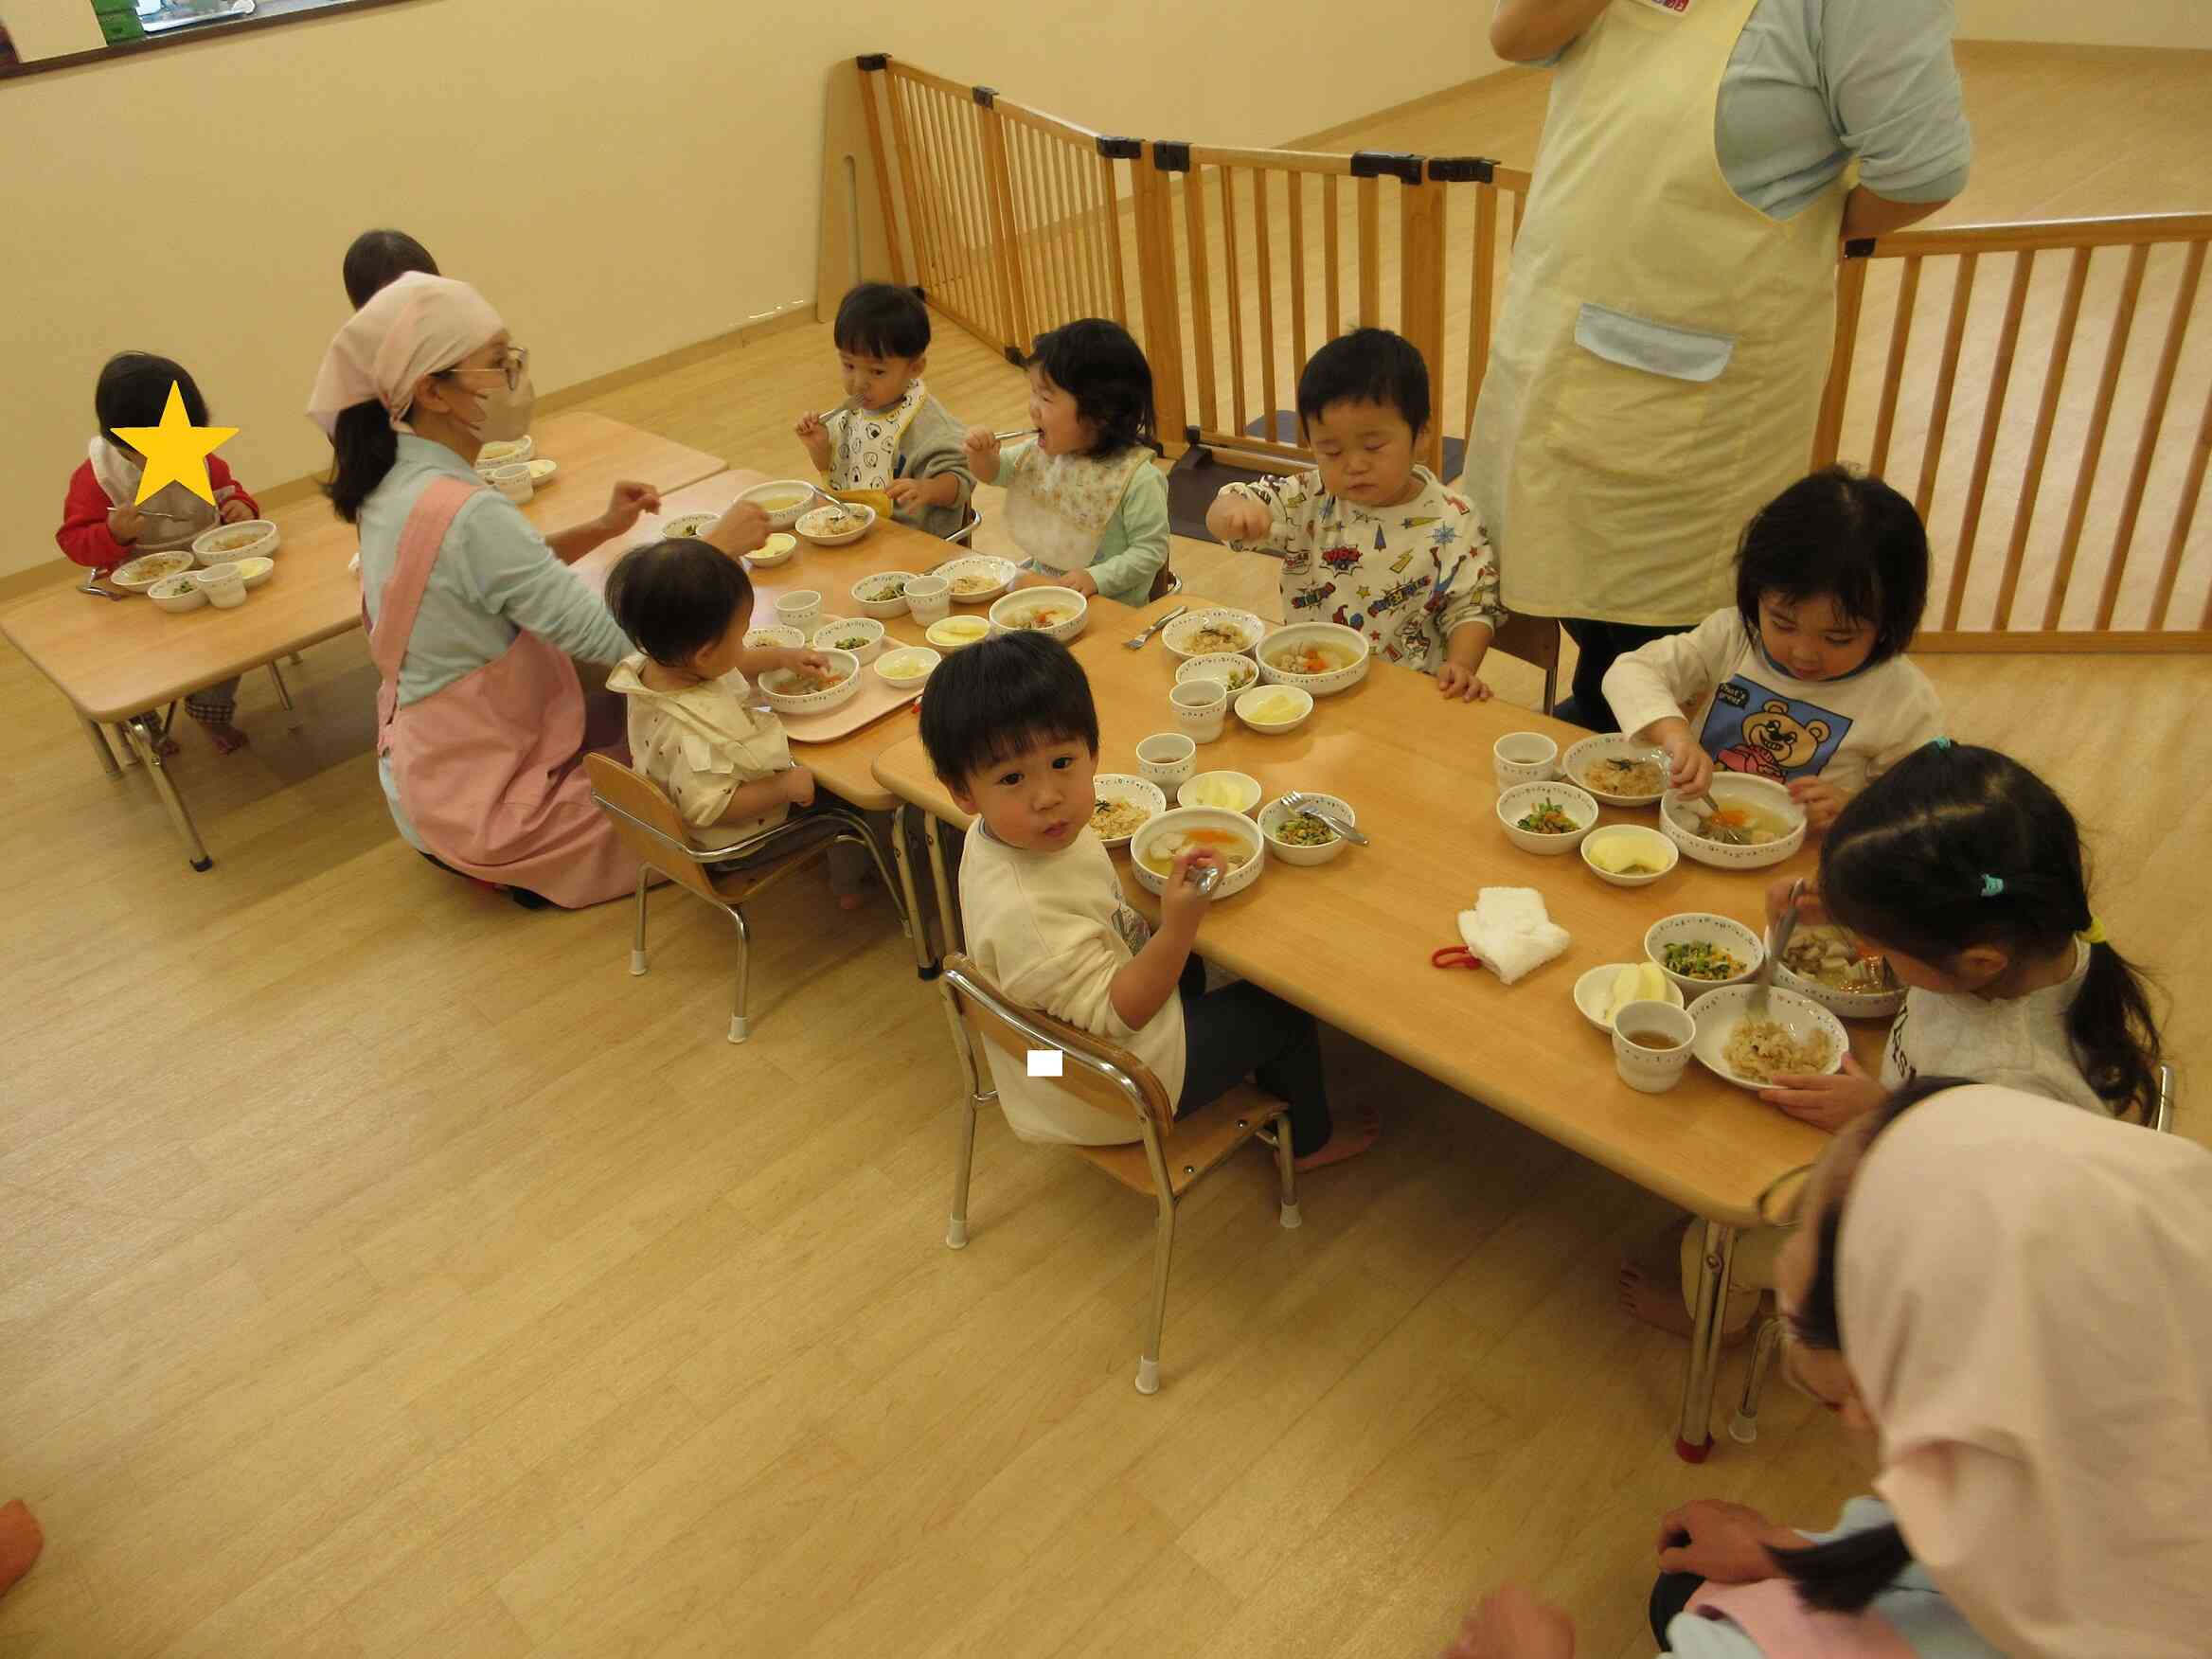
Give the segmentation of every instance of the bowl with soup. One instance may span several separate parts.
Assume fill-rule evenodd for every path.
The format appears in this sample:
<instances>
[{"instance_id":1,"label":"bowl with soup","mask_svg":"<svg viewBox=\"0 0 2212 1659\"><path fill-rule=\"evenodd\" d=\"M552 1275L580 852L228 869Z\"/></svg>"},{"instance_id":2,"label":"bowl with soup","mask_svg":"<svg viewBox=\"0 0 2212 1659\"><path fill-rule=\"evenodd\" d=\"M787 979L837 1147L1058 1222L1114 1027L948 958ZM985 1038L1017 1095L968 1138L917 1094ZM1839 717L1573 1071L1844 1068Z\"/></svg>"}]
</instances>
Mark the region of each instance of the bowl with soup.
<instances>
[{"instance_id":1,"label":"bowl with soup","mask_svg":"<svg viewBox=\"0 0 2212 1659\"><path fill-rule=\"evenodd\" d=\"M1064 644L1080 635L1087 622L1087 599L1073 589L1057 586L1037 586L1014 590L992 603L988 614L995 634L1035 631Z\"/></svg>"},{"instance_id":2,"label":"bowl with soup","mask_svg":"<svg viewBox=\"0 0 2212 1659\"><path fill-rule=\"evenodd\" d=\"M810 506L819 503L812 485L803 481L787 479L768 482L742 491L738 499L751 504L766 513L771 530L790 530Z\"/></svg>"},{"instance_id":3,"label":"bowl with soup","mask_svg":"<svg viewBox=\"0 0 2212 1659\"><path fill-rule=\"evenodd\" d=\"M1264 844L1258 825L1248 816L1216 808L1180 807L1155 816L1136 832L1131 844L1132 865L1140 883L1155 895L1164 894L1176 858L1185 852L1204 849L1217 854L1224 872L1209 897L1217 901L1243 890L1258 879L1265 863Z\"/></svg>"},{"instance_id":4,"label":"bowl with soup","mask_svg":"<svg viewBox=\"0 0 2212 1659\"><path fill-rule=\"evenodd\" d=\"M1260 677L1267 682L1295 687L1317 698L1347 689L1365 677L1370 654L1367 638L1356 630L1331 623L1297 623L1274 631L1263 639L1258 651Z\"/></svg>"},{"instance_id":5,"label":"bowl with soup","mask_svg":"<svg viewBox=\"0 0 2212 1659\"><path fill-rule=\"evenodd\" d=\"M1845 1018L1892 1019L1902 1007L1905 988L1897 979L1886 959L1846 928L1832 924L1801 923L1793 931L1775 965L1775 985L1807 996Z\"/></svg>"},{"instance_id":6,"label":"bowl with soup","mask_svg":"<svg viewBox=\"0 0 2212 1659\"><path fill-rule=\"evenodd\" d=\"M775 712L792 715L818 714L836 708L848 701L859 691L861 665L852 653L838 649L820 652L828 664L827 669L776 669L759 676L758 687Z\"/></svg>"},{"instance_id":7,"label":"bowl with soup","mask_svg":"<svg viewBox=\"0 0 2212 1659\"><path fill-rule=\"evenodd\" d=\"M1669 789L1661 796L1660 828L1691 859L1721 869L1755 869L1780 863L1799 850L1807 832L1807 817L1783 785L1760 777L1716 773L1707 792L1717 811L1708 816L1679 792ZM1712 832L1721 827L1734 833L1720 837Z\"/></svg>"}]
</instances>

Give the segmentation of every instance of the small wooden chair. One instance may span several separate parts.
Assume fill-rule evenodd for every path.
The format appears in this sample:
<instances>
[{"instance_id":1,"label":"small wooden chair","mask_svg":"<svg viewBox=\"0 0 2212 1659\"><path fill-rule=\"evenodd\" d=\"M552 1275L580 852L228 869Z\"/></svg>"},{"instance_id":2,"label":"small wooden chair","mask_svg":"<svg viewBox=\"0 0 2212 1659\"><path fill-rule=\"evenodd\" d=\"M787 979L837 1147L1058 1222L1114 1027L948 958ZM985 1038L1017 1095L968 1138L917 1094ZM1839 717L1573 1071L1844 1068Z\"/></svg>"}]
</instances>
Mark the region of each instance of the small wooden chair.
<instances>
[{"instance_id":1,"label":"small wooden chair","mask_svg":"<svg viewBox=\"0 0 2212 1659\"><path fill-rule=\"evenodd\" d=\"M1182 592L1184 585L1181 579L1171 568L1171 562L1164 562L1152 580L1147 602L1152 602Z\"/></svg>"},{"instance_id":2,"label":"small wooden chair","mask_svg":"<svg viewBox=\"0 0 2212 1659\"><path fill-rule=\"evenodd\" d=\"M963 954L946 956L938 979L952 1002L971 1086L962 1106L953 1204L946 1242L953 1250L966 1247L967 1204L977 1109L997 1097L985 1053L990 1048L1016 1066L1026 1066L1031 1051L1056 1048L1063 1057L1062 1085L1089 1104L1134 1118L1142 1140L1116 1146L1073 1146L1068 1149L1134 1192L1151 1197L1157 1205L1153 1297L1135 1379L1136 1391L1151 1396L1159 1388L1159 1361L1177 1207L1190 1188L1271 1124L1280 1186L1279 1223L1286 1229L1300 1226L1288 1108L1248 1082L1179 1121L1157 1076L1127 1049L1007 999Z\"/></svg>"},{"instance_id":3,"label":"small wooden chair","mask_svg":"<svg viewBox=\"0 0 2212 1659\"><path fill-rule=\"evenodd\" d=\"M1543 691L1539 712L1549 715L1555 705L1557 676L1561 654L1560 624L1556 618L1507 613L1502 627L1494 634L1491 647L1540 668L1543 673Z\"/></svg>"},{"instance_id":4,"label":"small wooden chair","mask_svg":"<svg viewBox=\"0 0 2212 1659\"><path fill-rule=\"evenodd\" d=\"M1742 1400L1729 1425L1730 1437L1742 1444L1754 1444L1757 1438L1757 1417L1764 1382L1783 1331L1783 1319L1771 1310L1762 1315L1755 1337L1753 1354ZM2148 1124L2150 1133L2173 1133L2175 1079L2170 1066L2159 1067L2157 1096Z\"/></svg>"},{"instance_id":5,"label":"small wooden chair","mask_svg":"<svg viewBox=\"0 0 2212 1659\"><path fill-rule=\"evenodd\" d=\"M896 907L899 896L872 833L858 813L843 808L817 808L805 818L794 817L732 845L706 851L692 845L680 812L663 791L642 775L602 754L585 757L595 803L611 818L618 834L640 860L631 974L647 972L648 876L655 870L730 916L740 943L728 1042L744 1043L750 1033L747 1009L750 932L742 905L794 872L823 860L835 844L856 844L866 847ZM705 866L754 853L772 852L788 843L793 850L771 863L740 872L715 872Z\"/></svg>"}]
</instances>

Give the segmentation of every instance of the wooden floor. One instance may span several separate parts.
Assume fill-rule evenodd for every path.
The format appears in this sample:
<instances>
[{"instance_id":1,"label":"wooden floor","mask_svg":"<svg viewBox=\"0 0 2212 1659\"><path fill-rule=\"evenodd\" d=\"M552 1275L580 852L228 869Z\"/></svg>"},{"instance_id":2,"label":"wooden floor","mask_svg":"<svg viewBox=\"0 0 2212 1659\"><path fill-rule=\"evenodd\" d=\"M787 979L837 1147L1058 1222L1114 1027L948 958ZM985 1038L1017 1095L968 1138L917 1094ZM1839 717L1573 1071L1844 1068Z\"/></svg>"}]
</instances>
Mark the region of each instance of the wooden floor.
<instances>
[{"instance_id":1,"label":"wooden floor","mask_svg":"<svg viewBox=\"0 0 2212 1659\"><path fill-rule=\"evenodd\" d=\"M384 1655L1390 1655L1433 1652L1483 1585L1520 1576L1580 1615L1584 1655L1637 1655L1655 1516L1691 1495L1725 1495L1818 1525L1859 1485L1828 1415L1775 1386L1758 1444L1688 1470L1670 1452L1680 1347L1615 1315L1613 1263L1666 1220L1663 1206L1525 1132L1344 1043L1330 1044L1331 1089L1386 1114L1378 1151L1306 1183L1304 1229L1281 1232L1258 1157L1202 1194L1182 1230L1159 1396L1131 1388L1151 1249L1148 1209L1075 1162L983 1129L967 1251L943 1248L955 1080L942 1017L882 901L847 916L805 882L759 906L754 1041L724 1043L729 939L705 907L663 900L651 976L628 976L625 912L527 915L438 875L393 836L368 753L373 676L358 635L316 648L293 674L302 724L289 731L265 675L243 687L250 751L221 760L189 730L180 770L218 864L190 874L142 776L104 779L57 696L12 652L0 665L9 722L0 897L9 940L0 1010L0 1493L29 1497L49 1531L45 1560L0 1606L0 1659ZM2212 804L2154 783L2201 756L2212 662L2183 658L1931 659L1955 734L2014 750L2062 786L2091 826L2110 932L2181 989L2212 969L2196 919L2212 907ZM793 416L830 394L828 330L810 326L598 397L592 406L752 465L797 462ZM959 416L1009 423L1024 405L1020 376L948 329L931 380ZM1273 604L1272 567L1180 542L1175 560L1195 589ZM2185 999L2168 1027L2185 1062L2206 1052L2207 1013ZM2043 117L2026 110L1981 146L2043 152ZM1457 782L1476 847L1489 779L1473 756ZM1493 678L1526 702L1534 676L1504 664ZM1438 895L1439 938L1469 894Z\"/></svg>"}]
</instances>

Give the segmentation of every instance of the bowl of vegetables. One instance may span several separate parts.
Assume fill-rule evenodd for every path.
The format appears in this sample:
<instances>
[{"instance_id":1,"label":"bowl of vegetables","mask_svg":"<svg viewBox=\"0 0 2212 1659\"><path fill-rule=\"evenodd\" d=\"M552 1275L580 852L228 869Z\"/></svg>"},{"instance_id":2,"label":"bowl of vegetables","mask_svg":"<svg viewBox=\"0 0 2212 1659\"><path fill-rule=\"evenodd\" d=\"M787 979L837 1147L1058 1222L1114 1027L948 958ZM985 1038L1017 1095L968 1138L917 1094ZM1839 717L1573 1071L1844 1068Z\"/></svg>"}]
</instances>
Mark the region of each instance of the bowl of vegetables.
<instances>
[{"instance_id":1,"label":"bowl of vegetables","mask_svg":"<svg viewBox=\"0 0 2212 1659\"><path fill-rule=\"evenodd\" d=\"M1309 812L1292 812L1284 798L1276 798L1262 809L1258 821L1271 857L1293 865L1319 865L1338 858L1349 843L1323 819ZM1308 792L1305 797L1352 828L1357 830L1356 816L1349 803L1332 795Z\"/></svg>"},{"instance_id":2,"label":"bowl of vegetables","mask_svg":"<svg viewBox=\"0 0 2212 1659\"><path fill-rule=\"evenodd\" d=\"M1517 785L1500 794L1496 810L1501 825L1514 847L1540 855L1561 855L1576 850L1597 822L1600 808L1594 797L1575 785L1555 781Z\"/></svg>"},{"instance_id":3,"label":"bowl of vegetables","mask_svg":"<svg viewBox=\"0 0 2212 1659\"><path fill-rule=\"evenodd\" d=\"M1721 986L1748 983L1757 977L1765 957L1761 937L1743 923L1711 913L1684 913L1663 919L1649 929L1644 941L1646 954L1676 987L1691 998Z\"/></svg>"},{"instance_id":4,"label":"bowl of vegetables","mask_svg":"<svg viewBox=\"0 0 2212 1659\"><path fill-rule=\"evenodd\" d=\"M1775 965L1776 985L1811 998L1846 1018L1889 1019L1902 1008L1905 990L1882 954L1867 950L1855 935L1837 925L1804 923L1793 932Z\"/></svg>"},{"instance_id":5,"label":"bowl of vegetables","mask_svg":"<svg viewBox=\"0 0 2212 1659\"><path fill-rule=\"evenodd\" d=\"M883 622L865 617L829 620L817 628L812 636L812 645L817 650L848 651L863 665L875 660L884 648L885 630Z\"/></svg>"},{"instance_id":6,"label":"bowl of vegetables","mask_svg":"<svg viewBox=\"0 0 2212 1659\"><path fill-rule=\"evenodd\" d=\"M850 590L851 597L865 616L881 620L890 619L907 614L908 605L904 596L905 585L915 573L900 570L887 570L869 575L853 584Z\"/></svg>"}]
</instances>

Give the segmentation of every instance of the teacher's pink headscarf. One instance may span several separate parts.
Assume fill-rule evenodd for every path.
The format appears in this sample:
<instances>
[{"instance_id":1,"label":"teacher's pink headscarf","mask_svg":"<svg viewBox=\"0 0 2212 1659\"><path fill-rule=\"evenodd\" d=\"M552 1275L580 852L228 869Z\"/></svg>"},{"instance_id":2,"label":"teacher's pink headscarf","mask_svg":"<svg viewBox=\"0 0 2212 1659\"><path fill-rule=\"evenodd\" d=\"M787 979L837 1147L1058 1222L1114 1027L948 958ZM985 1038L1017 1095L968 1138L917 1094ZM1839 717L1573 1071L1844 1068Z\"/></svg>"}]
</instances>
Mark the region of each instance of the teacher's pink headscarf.
<instances>
[{"instance_id":1,"label":"teacher's pink headscarf","mask_svg":"<svg viewBox=\"0 0 2212 1659\"><path fill-rule=\"evenodd\" d=\"M2005 1089L1977 1086L1950 1091L1910 1110L1873 1143L1849 1190L1839 1244L1838 1294L1846 1357L1882 1436L1881 1491L1918 1561L1979 1632L2014 1659L2200 1659L2212 1650L2212 1156L2193 1143Z\"/></svg>"},{"instance_id":2,"label":"teacher's pink headscarf","mask_svg":"<svg viewBox=\"0 0 2212 1659\"><path fill-rule=\"evenodd\" d=\"M472 285L452 278L409 272L381 290L339 330L328 349L306 411L328 437L334 437L337 418L346 409L372 400L383 404L393 429L402 430L415 385L423 375L452 367L505 330L504 321Z\"/></svg>"}]
</instances>

